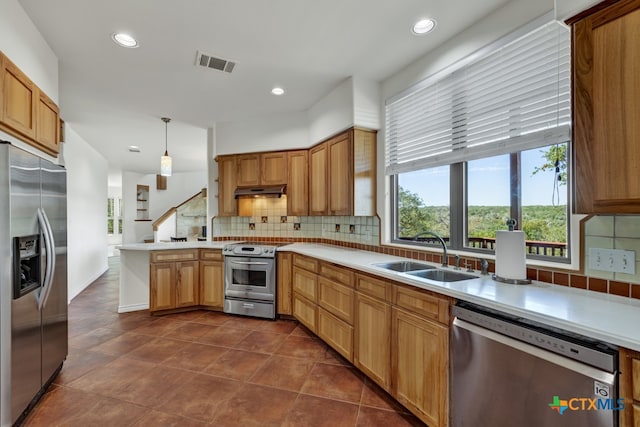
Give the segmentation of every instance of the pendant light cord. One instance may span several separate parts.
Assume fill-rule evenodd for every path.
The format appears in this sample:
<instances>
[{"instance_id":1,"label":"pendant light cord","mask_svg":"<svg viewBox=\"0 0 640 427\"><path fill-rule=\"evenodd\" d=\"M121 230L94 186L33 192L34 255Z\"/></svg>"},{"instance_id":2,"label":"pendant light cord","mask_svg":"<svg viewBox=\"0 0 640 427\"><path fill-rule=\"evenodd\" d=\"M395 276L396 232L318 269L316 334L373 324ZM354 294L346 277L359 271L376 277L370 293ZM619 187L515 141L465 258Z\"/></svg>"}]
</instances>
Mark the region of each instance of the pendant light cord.
<instances>
[{"instance_id":1,"label":"pendant light cord","mask_svg":"<svg viewBox=\"0 0 640 427\"><path fill-rule=\"evenodd\" d=\"M168 118L162 118L165 124L165 151L164 156L168 156L168 122L172 119Z\"/></svg>"}]
</instances>

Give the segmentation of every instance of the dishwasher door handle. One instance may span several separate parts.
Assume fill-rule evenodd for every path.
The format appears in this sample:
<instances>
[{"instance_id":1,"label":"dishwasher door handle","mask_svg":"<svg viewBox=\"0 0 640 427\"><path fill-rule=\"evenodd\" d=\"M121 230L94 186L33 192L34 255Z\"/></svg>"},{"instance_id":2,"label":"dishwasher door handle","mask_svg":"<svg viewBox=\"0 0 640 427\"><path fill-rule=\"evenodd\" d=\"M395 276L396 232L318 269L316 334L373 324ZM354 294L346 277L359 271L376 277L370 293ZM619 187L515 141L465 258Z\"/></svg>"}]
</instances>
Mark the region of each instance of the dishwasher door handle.
<instances>
[{"instance_id":1,"label":"dishwasher door handle","mask_svg":"<svg viewBox=\"0 0 640 427\"><path fill-rule=\"evenodd\" d=\"M507 336L462 320L456 317L453 322L453 327L463 329L491 340L513 348L567 369L607 384L615 384L616 375L571 359L537 347L517 340Z\"/></svg>"}]
</instances>

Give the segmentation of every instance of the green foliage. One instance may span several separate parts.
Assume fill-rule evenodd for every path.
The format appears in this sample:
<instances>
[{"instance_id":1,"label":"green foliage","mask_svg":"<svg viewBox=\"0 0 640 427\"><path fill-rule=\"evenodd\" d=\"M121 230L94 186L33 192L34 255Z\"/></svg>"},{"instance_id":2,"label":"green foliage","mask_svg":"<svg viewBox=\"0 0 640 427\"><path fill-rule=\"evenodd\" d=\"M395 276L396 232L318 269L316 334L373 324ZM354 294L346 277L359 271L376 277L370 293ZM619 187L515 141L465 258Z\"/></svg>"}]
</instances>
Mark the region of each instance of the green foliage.
<instances>
[{"instance_id":1,"label":"green foliage","mask_svg":"<svg viewBox=\"0 0 640 427\"><path fill-rule=\"evenodd\" d=\"M551 146L546 150L540 150L545 160L542 166L536 167L532 173L532 175L542 172L550 171L553 172L556 170L556 161L558 162L559 180L560 185L567 185L567 144L560 144L558 145Z\"/></svg>"},{"instance_id":2,"label":"green foliage","mask_svg":"<svg viewBox=\"0 0 640 427\"><path fill-rule=\"evenodd\" d=\"M444 237L449 237L449 225L450 210L448 206L426 206L421 198L417 195L400 187L398 204L399 226L399 237L411 237L424 230L434 231ZM528 240L566 243L567 206L522 206L522 224L520 228L525 232ZM505 222L510 218L510 208L506 206L468 206L468 237L489 238L495 238L496 231L507 229Z\"/></svg>"}]
</instances>

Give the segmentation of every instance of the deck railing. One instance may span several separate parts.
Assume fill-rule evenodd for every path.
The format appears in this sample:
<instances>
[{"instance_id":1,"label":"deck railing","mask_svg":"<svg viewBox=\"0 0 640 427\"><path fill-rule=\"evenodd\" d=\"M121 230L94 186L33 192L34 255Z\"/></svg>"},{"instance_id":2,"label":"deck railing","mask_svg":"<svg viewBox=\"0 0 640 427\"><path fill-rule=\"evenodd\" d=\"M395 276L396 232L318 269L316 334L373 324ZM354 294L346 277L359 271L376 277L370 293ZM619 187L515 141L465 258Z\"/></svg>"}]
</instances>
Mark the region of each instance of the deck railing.
<instances>
[{"instance_id":1,"label":"deck railing","mask_svg":"<svg viewBox=\"0 0 640 427\"><path fill-rule=\"evenodd\" d=\"M537 255L559 257L567 257L567 244L562 242L546 242L542 241L526 240L525 243L527 253ZM496 241L495 238L482 237L472 237L468 239L468 247L474 248L494 250ZM418 242L439 245L439 241L433 237L425 236L417 239ZM413 240L410 238L400 238L400 240ZM449 237L444 237L445 242L449 241Z\"/></svg>"}]
</instances>

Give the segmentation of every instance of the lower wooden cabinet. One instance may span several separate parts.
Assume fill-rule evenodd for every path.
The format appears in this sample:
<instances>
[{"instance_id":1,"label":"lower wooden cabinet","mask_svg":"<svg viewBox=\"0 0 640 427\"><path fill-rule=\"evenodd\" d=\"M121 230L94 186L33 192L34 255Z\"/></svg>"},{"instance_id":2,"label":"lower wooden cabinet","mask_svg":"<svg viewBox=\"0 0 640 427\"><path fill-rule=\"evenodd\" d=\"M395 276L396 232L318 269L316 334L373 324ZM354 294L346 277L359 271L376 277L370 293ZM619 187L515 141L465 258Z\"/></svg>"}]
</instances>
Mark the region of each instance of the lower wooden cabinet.
<instances>
[{"instance_id":1,"label":"lower wooden cabinet","mask_svg":"<svg viewBox=\"0 0 640 427\"><path fill-rule=\"evenodd\" d=\"M293 276L292 285L294 293L298 293L313 303L317 303L317 293L318 281L316 273L301 269L301 268L294 266L292 276Z\"/></svg>"},{"instance_id":2,"label":"lower wooden cabinet","mask_svg":"<svg viewBox=\"0 0 640 427\"><path fill-rule=\"evenodd\" d=\"M150 312L198 305L199 301L199 270L198 261L183 261L185 262L162 263L152 263L150 266Z\"/></svg>"},{"instance_id":3,"label":"lower wooden cabinet","mask_svg":"<svg viewBox=\"0 0 640 427\"><path fill-rule=\"evenodd\" d=\"M318 307L318 318L317 335L321 338L335 349L341 355L351 362L353 361L353 327L321 307Z\"/></svg>"},{"instance_id":4,"label":"lower wooden cabinet","mask_svg":"<svg viewBox=\"0 0 640 427\"><path fill-rule=\"evenodd\" d=\"M398 308L392 307L392 341L391 345L392 369L392 393L396 399L431 427L448 425L448 393L449 349L448 328L442 325Z\"/></svg>"},{"instance_id":5,"label":"lower wooden cabinet","mask_svg":"<svg viewBox=\"0 0 640 427\"><path fill-rule=\"evenodd\" d=\"M620 427L640 427L640 353L622 348L620 348L619 359L620 383L619 397L624 400L625 408L620 412L619 421Z\"/></svg>"},{"instance_id":6,"label":"lower wooden cabinet","mask_svg":"<svg viewBox=\"0 0 640 427\"><path fill-rule=\"evenodd\" d=\"M199 305L206 308L222 309L224 304L224 265L222 251L217 249L201 249L199 254L200 262L199 264L200 272Z\"/></svg>"},{"instance_id":7,"label":"lower wooden cabinet","mask_svg":"<svg viewBox=\"0 0 640 427\"><path fill-rule=\"evenodd\" d=\"M295 318L312 332L316 333L317 329L317 324L318 310L317 305L296 293L293 294L293 314Z\"/></svg>"},{"instance_id":8,"label":"lower wooden cabinet","mask_svg":"<svg viewBox=\"0 0 640 427\"><path fill-rule=\"evenodd\" d=\"M199 304L203 306L217 308L223 308L224 300L224 271L223 262L219 261L200 261L200 297Z\"/></svg>"},{"instance_id":9,"label":"lower wooden cabinet","mask_svg":"<svg viewBox=\"0 0 640 427\"><path fill-rule=\"evenodd\" d=\"M292 261L293 254L284 252L285 253L277 253L277 313L281 315L293 315L292 304Z\"/></svg>"},{"instance_id":10,"label":"lower wooden cabinet","mask_svg":"<svg viewBox=\"0 0 640 427\"><path fill-rule=\"evenodd\" d=\"M169 310L197 307L201 304L201 263L199 259L199 253L197 249L154 251L150 252L150 295L149 308L151 313ZM215 281L221 286L221 280ZM219 265L221 270L221 261L218 261Z\"/></svg>"},{"instance_id":11,"label":"lower wooden cabinet","mask_svg":"<svg viewBox=\"0 0 640 427\"><path fill-rule=\"evenodd\" d=\"M356 292L355 301L354 344L354 365L367 375L385 390L390 391L391 367L391 305L385 302Z\"/></svg>"},{"instance_id":12,"label":"lower wooden cabinet","mask_svg":"<svg viewBox=\"0 0 640 427\"><path fill-rule=\"evenodd\" d=\"M318 282L318 305L344 321L352 325L354 316L354 293L353 289L326 279L320 275Z\"/></svg>"}]
</instances>

